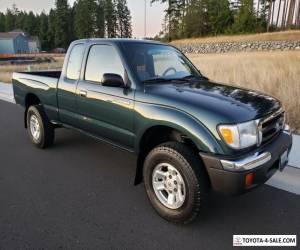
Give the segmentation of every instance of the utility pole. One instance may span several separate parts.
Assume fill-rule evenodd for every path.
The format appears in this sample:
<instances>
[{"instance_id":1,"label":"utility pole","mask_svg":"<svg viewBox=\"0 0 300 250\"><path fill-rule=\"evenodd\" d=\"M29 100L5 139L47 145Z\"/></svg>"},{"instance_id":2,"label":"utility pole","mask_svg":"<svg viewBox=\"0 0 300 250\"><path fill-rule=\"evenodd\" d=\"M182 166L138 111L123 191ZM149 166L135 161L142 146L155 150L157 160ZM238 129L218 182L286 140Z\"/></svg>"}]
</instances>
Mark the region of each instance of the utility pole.
<instances>
[{"instance_id":1,"label":"utility pole","mask_svg":"<svg viewBox=\"0 0 300 250\"><path fill-rule=\"evenodd\" d=\"M144 38L148 37L147 36L147 0L144 0Z\"/></svg>"}]
</instances>

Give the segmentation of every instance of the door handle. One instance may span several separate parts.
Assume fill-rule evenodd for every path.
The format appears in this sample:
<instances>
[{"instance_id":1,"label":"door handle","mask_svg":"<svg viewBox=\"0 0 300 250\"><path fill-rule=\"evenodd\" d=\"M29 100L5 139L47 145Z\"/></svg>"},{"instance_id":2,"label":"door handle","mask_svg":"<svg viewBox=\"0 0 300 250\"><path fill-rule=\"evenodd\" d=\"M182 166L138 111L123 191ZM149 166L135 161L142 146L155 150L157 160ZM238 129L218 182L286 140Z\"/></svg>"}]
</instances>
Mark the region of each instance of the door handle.
<instances>
[{"instance_id":1,"label":"door handle","mask_svg":"<svg viewBox=\"0 0 300 250\"><path fill-rule=\"evenodd\" d=\"M87 91L83 90L81 90L80 89L79 94L81 97L86 97L87 95Z\"/></svg>"}]
</instances>

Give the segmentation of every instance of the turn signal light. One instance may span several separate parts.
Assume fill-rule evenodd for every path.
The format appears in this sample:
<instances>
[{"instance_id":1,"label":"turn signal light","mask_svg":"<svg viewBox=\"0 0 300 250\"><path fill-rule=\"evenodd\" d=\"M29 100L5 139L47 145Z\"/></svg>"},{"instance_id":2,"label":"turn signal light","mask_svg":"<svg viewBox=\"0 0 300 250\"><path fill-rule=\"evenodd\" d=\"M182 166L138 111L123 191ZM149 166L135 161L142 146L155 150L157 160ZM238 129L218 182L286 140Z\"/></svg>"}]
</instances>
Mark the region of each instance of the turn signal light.
<instances>
[{"instance_id":1,"label":"turn signal light","mask_svg":"<svg viewBox=\"0 0 300 250\"><path fill-rule=\"evenodd\" d=\"M254 173L250 173L246 175L245 180L245 186L248 187L249 187L253 185L254 177Z\"/></svg>"},{"instance_id":2,"label":"turn signal light","mask_svg":"<svg viewBox=\"0 0 300 250\"><path fill-rule=\"evenodd\" d=\"M231 130L227 128L221 128L221 130L220 131L224 139L228 144L232 144L233 142L233 135Z\"/></svg>"}]
</instances>

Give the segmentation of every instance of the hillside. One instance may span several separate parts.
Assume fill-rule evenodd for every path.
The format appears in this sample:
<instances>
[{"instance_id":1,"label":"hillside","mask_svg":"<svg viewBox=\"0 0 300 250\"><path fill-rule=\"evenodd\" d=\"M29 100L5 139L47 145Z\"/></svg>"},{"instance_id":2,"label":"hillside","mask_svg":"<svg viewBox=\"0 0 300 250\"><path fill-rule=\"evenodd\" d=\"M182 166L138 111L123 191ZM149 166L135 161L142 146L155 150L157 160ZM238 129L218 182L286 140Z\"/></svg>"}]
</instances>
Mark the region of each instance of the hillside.
<instances>
[{"instance_id":1,"label":"hillside","mask_svg":"<svg viewBox=\"0 0 300 250\"><path fill-rule=\"evenodd\" d=\"M170 44L176 45L191 44L212 43L233 42L240 42L261 41L300 41L300 30L290 30L292 31L277 32L267 33L253 34L243 35L221 36L210 37L198 38L183 39L179 40L175 40Z\"/></svg>"}]
</instances>

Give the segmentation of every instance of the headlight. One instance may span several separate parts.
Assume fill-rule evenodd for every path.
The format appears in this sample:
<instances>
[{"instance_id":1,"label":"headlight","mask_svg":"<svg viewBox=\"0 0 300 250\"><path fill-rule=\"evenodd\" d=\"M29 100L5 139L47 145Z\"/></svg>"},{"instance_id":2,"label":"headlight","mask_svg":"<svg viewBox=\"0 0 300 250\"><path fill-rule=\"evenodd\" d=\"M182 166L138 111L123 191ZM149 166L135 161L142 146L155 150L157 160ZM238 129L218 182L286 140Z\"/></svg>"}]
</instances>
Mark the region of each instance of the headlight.
<instances>
[{"instance_id":1,"label":"headlight","mask_svg":"<svg viewBox=\"0 0 300 250\"><path fill-rule=\"evenodd\" d=\"M256 144L259 142L258 121L250 121L248 122L242 123L234 125L219 125L218 128L220 134L223 140L231 147L235 149L242 149Z\"/></svg>"}]
</instances>

